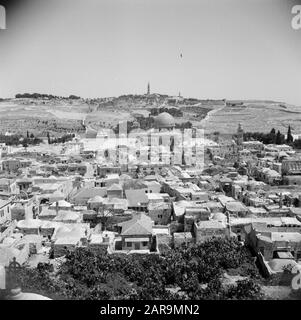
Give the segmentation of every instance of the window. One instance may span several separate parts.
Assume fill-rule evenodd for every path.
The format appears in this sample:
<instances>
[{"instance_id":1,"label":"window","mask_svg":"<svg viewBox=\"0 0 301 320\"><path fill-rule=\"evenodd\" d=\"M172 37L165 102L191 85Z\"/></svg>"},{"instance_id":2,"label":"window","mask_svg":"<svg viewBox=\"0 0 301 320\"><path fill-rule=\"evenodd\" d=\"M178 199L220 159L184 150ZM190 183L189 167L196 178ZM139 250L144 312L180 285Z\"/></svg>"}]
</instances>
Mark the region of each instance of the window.
<instances>
[{"instance_id":1,"label":"window","mask_svg":"<svg viewBox=\"0 0 301 320\"><path fill-rule=\"evenodd\" d=\"M132 242L127 242L126 246L129 247L133 246L132 245Z\"/></svg>"},{"instance_id":2,"label":"window","mask_svg":"<svg viewBox=\"0 0 301 320\"><path fill-rule=\"evenodd\" d=\"M158 218L161 219L163 215L161 213L160 215L159 213Z\"/></svg>"},{"instance_id":3,"label":"window","mask_svg":"<svg viewBox=\"0 0 301 320\"><path fill-rule=\"evenodd\" d=\"M148 242L144 241L146 242L142 242L143 247L144 246L147 246L148 244Z\"/></svg>"}]
</instances>

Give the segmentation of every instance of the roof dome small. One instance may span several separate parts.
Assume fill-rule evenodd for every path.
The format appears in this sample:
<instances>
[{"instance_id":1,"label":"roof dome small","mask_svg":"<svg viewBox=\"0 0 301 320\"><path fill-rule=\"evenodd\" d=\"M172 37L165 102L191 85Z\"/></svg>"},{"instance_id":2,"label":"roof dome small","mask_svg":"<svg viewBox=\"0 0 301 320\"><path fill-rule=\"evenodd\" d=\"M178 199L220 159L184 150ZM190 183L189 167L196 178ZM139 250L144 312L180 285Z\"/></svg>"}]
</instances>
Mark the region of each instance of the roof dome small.
<instances>
[{"instance_id":1,"label":"roof dome small","mask_svg":"<svg viewBox=\"0 0 301 320\"><path fill-rule=\"evenodd\" d=\"M214 220L220 221L224 221L228 219L227 218L226 215L220 212L216 212L216 214L215 212L212 218Z\"/></svg>"},{"instance_id":2,"label":"roof dome small","mask_svg":"<svg viewBox=\"0 0 301 320\"><path fill-rule=\"evenodd\" d=\"M104 199L104 198L98 195L94 196L94 197L89 199L88 202L89 203L103 203Z\"/></svg>"}]
</instances>

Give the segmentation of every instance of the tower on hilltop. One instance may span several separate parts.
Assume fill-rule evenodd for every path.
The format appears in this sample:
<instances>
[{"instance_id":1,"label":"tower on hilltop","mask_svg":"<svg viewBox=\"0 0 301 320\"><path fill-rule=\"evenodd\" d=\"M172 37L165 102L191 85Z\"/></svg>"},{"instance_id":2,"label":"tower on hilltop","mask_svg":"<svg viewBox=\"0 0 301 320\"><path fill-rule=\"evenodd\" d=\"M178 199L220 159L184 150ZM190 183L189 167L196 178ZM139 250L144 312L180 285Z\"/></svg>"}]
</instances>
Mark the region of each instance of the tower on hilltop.
<instances>
[{"instance_id":1,"label":"tower on hilltop","mask_svg":"<svg viewBox=\"0 0 301 320\"><path fill-rule=\"evenodd\" d=\"M237 131L237 143L240 147L242 145L243 141L244 131L240 123L239 123Z\"/></svg>"},{"instance_id":2,"label":"tower on hilltop","mask_svg":"<svg viewBox=\"0 0 301 320\"><path fill-rule=\"evenodd\" d=\"M147 95L150 95L150 83L148 81L147 90Z\"/></svg>"}]
</instances>

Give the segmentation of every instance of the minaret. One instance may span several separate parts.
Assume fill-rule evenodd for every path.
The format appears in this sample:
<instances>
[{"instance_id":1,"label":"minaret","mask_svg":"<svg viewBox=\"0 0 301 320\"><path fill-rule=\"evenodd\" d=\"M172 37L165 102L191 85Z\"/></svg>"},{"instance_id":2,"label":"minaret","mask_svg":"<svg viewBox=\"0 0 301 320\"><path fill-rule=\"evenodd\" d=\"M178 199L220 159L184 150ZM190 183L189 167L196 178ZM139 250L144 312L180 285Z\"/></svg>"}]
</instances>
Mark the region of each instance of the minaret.
<instances>
[{"instance_id":1,"label":"minaret","mask_svg":"<svg viewBox=\"0 0 301 320\"><path fill-rule=\"evenodd\" d=\"M237 143L240 147L242 145L243 141L244 130L242 128L241 123L239 123L237 131Z\"/></svg>"},{"instance_id":2,"label":"minaret","mask_svg":"<svg viewBox=\"0 0 301 320\"><path fill-rule=\"evenodd\" d=\"M147 90L147 95L150 95L150 83L148 81Z\"/></svg>"}]
</instances>

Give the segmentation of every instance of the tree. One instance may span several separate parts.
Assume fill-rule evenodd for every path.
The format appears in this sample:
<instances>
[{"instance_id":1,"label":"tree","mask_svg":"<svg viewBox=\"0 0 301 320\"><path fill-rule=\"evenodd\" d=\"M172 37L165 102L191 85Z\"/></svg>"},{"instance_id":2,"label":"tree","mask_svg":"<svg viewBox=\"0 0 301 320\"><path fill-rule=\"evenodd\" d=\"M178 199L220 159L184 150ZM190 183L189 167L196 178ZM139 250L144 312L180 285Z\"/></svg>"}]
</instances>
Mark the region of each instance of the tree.
<instances>
[{"instance_id":1,"label":"tree","mask_svg":"<svg viewBox=\"0 0 301 320\"><path fill-rule=\"evenodd\" d=\"M280 145L282 141L281 136L281 134L279 130L278 131L276 137L275 143L278 145Z\"/></svg>"},{"instance_id":2,"label":"tree","mask_svg":"<svg viewBox=\"0 0 301 320\"><path fill-rule=\"evenodd\" d=\"M269 139L268 143L270 143L275 144L276 142L276 132L274 128L273 127L269 135L268 136Z\"/></svg>"},{"instance_id":3,"label":"tree","mask_svg":"<svg viewBox=\"0 0 301 320\"><path fill-rule=\"evenodd\" d=\"M245 279L247 280L242 280L238 281L236 285L231 286L227 293L227 298L231 299L240 300L259 300L263 298L263 294L262 294L260 286L254 280L250 279Z\"/></svg>"},{"instance_id":4,"label":"tree","mask_svg":"<svg viewBox=\"0 0 301 320\"><path fill-rule=\"evenodd\" d=\"M293 144L294 148L299 149L301 149L301 139L297 139L295 140L294 140Z\"/></svg>"},{"instance_id":5,"label":"tree","mask_svg":"<svg viewBox=\"0 0 301 320\"><path fill-rule=\"evenodd\" d=\"M182 165L186 165L185 154L183 149L182 156Z\"/></svg>"},{"instance_id":6,"label":"tree","mask_svg":"<svg viewBox=\"0 0 301 320\"><path fill-rule=\"evenodd\" d=\"M22 146L26 149L28 146L28 144L26 140L25 139L22 143Z\"/></svg>"},{"instance_id":7,"label":"tree","mask_svg":"<svg viewBox=\"0 0 301 320\"><path fill-rule=\"evenodd\" d=\"M262 298L261 289L258 283L258 272L251 255L247 248L234 239L213 238L202 243L168 250L160 255L138 254L109 254L105 248L93 249L86 247L80 247L67 253L64 261L55 275L51 266L41 264L35 269L30 268L22 270L21 285L24 291L38 292L50 297L53 294L71 299L180 299L179 295L171 293L167 288L179 288L186 299L257 299ZM229 269L237 272L248 279L237 283L237 285L226 289L222 286L222 274Z\"/></svg>"},{"instance_id":8,"label":"tree","mask_svg":"<svg viewBox=\"0 0 301 320\"><path fill-rule=\"evenodd\" d=\"M70 94L69 99L73 99L76 100L80 99L80 97L75 95L71 95Z\"/></svg>"},{"instance_id":9,"label":"tree","mask_svg":"<svg viewBox=\"0 0 301 320\"><path fill-rule=\"evenodd\" d=\"M49 132L47 132L48 145L49 144L51 144L51 141Z\"/></svg>"},{"instance_id":10,"label":"tree","mask_svg":"<svg viewBox=\"0 0 301 320\"><path fill-rule=\"evenodd\" d=\"M234 168L238 169L240 166L239 162L236 161L233 166Z\"/></svg>"},{"instance_id":11,"label":"tree","mask_svg":"<svg viewBox=\"0 0 301 320\"><path fill-rule=\"evenodd\" d=\"M289 124L287 136L287 140L286 140L288 144L294 143L293 142L294 140L292 135L291 132L291 128Z\"/></svg>"}]
</instances>

